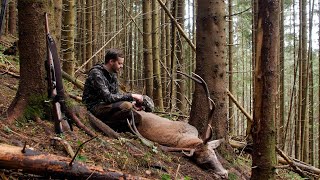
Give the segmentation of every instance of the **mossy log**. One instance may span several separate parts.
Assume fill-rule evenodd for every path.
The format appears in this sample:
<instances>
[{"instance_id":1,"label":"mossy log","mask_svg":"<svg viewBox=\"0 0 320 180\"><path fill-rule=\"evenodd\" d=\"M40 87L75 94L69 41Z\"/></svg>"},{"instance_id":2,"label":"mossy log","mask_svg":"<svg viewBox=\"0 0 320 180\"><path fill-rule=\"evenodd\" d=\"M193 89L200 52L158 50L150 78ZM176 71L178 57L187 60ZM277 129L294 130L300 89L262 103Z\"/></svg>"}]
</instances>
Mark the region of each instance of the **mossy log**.
<instances>
[{"instance_id":1,"label":"mossy log","mask_svg":"<svg viewBox=\"0 0 320 180\"><path fill-rule=\"evenodd\" d=\"M74 179L85 179L89 178L94 179L145 179L147 178L133 176L129 174L127 174L114 170L108 169L104 169L98 166L92 166L86 165L80 162L74 162L71 167L69 164L72 159L65 157L49 154L42 153L26 148L23 154L21 147L13 146L5 144L0 144L0 168L7 169L22 169L23 172L35 174L53 178Z\"/></svg>"}]
</instances>

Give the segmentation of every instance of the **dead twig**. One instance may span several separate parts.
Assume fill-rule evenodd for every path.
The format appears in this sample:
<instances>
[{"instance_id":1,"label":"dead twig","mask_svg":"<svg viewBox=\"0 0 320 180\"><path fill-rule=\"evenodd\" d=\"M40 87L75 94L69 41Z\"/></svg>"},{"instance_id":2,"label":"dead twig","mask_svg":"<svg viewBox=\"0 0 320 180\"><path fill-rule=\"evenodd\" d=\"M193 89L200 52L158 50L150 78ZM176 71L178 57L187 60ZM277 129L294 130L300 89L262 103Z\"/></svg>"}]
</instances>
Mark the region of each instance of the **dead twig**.
<instances>
[{"instance_id":1,"label":"dead twig","mask_svg":"<svg viewBox=\"0 0 320 180\"><path fill-rule=\"evenodd\" d=\"M72 164L76 157L79 152L84 145L85 144L92 140L96 138L98 136L94 136L96 137L93 137L90 139L86 141L81 144L80 145L77 150L70 163L69 162L69 166L72 166Z\"/></svg>"}]
</instances>

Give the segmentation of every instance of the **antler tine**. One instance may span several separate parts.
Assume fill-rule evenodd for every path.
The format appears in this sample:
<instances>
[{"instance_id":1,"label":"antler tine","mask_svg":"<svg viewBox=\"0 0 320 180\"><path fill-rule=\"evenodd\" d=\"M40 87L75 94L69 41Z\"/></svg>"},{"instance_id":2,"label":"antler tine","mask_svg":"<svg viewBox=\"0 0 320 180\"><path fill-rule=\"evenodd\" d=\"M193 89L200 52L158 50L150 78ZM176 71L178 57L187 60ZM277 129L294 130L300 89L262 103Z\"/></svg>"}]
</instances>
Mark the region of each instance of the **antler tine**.
<instances>
[{"instance_id":1,"label":"antler tine","mask_svg":"<svg viewBox=\"0 0 320 180\"><path fill-rule=\"evenodd\" d=\"M197 74L192 72L192 73L201 83L206 93L208 99L209 105L210 110L212 110L214 109L212 108L216 106L213 100L211 99L209 91L207 84L203 78L202 78Z\"/></svg>"},{"instance_id":2,"label":"antler tine","mask_svg":"<svg viewBox=\"0 0 320 180\"><path fill-rule=\"evenodd\" d=\"M195 81L200 84L203 82L201 81L197 78L191 76L187 74L180 71L177 71L178 74L181 74Z\"/></svg>"},{"instance_id":3,"label":"antler tine","mask_svg":"<svg viewBox=\"0 0 320 180\"><path fill-rule=\"evenodd\" d=\"M210 98L210 96L207 84L200 76L192 72L192 74L196 77L193 77L187 74L180 71L177 71L178 74L181 74L191 79L200 84L202 84L203 87L206 93L208 99L209 105L210 110L212 110L215 105L214 101Z\"/></svg>"}]
</instances>

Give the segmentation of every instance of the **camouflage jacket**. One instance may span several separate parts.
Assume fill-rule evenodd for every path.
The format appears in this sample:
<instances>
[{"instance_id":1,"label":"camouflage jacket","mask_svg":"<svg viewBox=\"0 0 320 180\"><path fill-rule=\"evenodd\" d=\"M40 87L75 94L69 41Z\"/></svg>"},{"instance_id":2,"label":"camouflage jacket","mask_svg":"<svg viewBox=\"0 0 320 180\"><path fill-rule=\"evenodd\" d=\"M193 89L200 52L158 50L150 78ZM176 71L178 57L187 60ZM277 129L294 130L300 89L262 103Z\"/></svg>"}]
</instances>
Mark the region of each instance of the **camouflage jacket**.
<instances>
[{"instance_id":1,"label":"camouflage jacket","mask_svg":"<svg viewBox=\"0 0 320 180\"><path fill-rule=\"evenodd\" d=\"M117 75L116 73L111 73L106 70L103 66L103 64L97 64L90 70L87 78L85 83L83 95L82 100L86 107L90 110L96 105L101 103L105 103L109 104L121 101L133 101L133 98L131 94L123 94L119 93Z\"/></svg>"}]
</instances>

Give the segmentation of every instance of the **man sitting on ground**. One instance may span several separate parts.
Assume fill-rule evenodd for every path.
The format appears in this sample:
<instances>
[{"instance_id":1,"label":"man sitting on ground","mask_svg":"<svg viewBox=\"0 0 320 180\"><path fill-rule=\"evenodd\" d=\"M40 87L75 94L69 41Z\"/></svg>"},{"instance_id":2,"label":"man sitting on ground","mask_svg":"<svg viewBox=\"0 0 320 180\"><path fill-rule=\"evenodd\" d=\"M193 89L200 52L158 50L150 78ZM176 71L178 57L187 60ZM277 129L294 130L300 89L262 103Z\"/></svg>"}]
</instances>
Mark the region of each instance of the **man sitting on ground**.
<instances>
[{"instance_id":1,"label":"man sitting on ground","mask_svg":"<svg viewBox=\"0 0 320 180\"><path fill-rule=\"evenodd\" d=\"M105 62L102 64L98 64L93 67L89 72L88 76L85 82L84 90L83 95L83 102L91 113L108 125L116 131L121 132L125 132L130 130L127 123L127 119L132 119L131 110L133 113L136 125L140 123L141 119L140 115L134 111L132 111L132 108L141 109L141 106L136 106L136 104L142 105L148 103L145 101L151 99L140 94L133 94L129 93L123 94L119 92L118 85L117 73L123 68L124 61L124 57L122 51L117 49L108 49L105 56ZM153 103L151 100L152 107L153 109ZM135 104L131 103L135 101Z\"/></svg>"}]
</instances>

